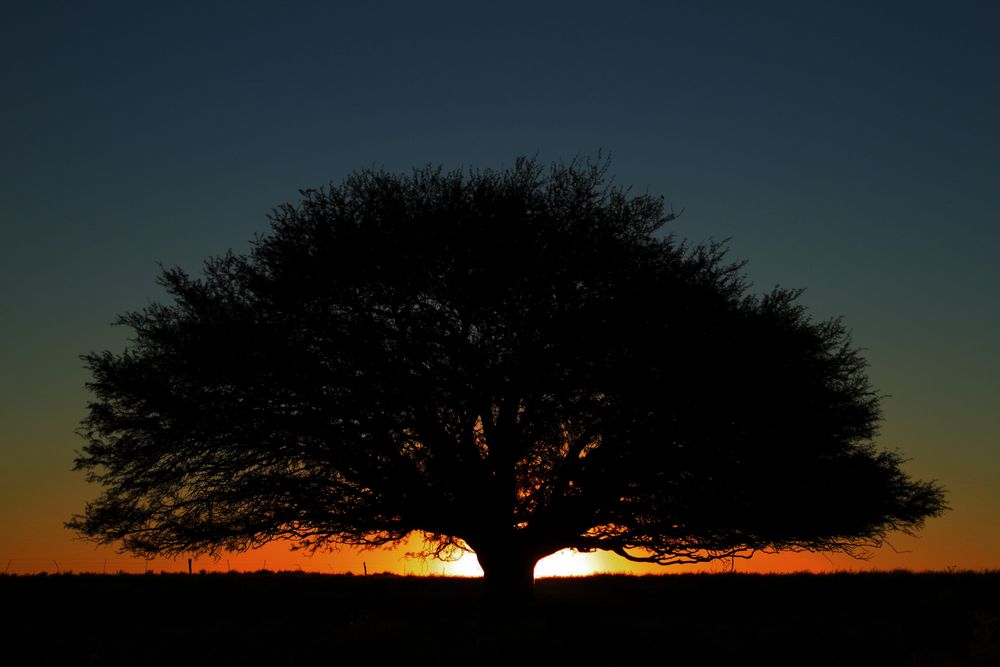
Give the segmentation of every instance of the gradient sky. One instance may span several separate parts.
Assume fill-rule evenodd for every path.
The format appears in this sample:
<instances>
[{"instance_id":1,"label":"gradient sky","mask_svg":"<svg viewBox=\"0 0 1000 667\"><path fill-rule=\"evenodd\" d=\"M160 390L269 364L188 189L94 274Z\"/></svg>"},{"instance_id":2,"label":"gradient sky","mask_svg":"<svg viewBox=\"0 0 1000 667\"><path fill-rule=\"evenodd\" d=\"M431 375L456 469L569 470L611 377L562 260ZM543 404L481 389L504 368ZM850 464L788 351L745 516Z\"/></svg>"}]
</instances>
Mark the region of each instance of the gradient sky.
<instances>
[{"instance_id":1,"label":"gradient sky","mask_svg":"<svg viewBox=\"0 0 1000 667\"><path fill-rule=\"evenodd\" d=\"M695 241L726 237L761 291L776 285L808 288L802 299L819 319L841 314L868 358L874 385L886 395L880 446L903 450L915 477L939 479L948 489L952 512L929 523L919 539L899 537L867 563L820 556L756 558L736 569L1000 568L1000 269L995 255L1000 241L1000 4L988 2L727 2L681 3L657 2L85 3L37 1L6 9L0 28L0 434L0 564L16 571L144 568L144 564L74 540L61 524L98 493L70 468L81 439L73 433L88 401L79 354L96 349L121 350L128 332L108 326L116 315L159 298L157 262L197 270L208 255L245 250L272 207L366 165L401 171L424 165L505 167L521 154L547 161L606 151L619 182L666 196L683 215L673 232ZM281 545L232 559L233 566L347 570L443 571L395 553L341 554L305 559ZM623 562L597 558L595 567L621 569ZM230 567L201 558L199 567Z\"/></svg>"}]
</instances>

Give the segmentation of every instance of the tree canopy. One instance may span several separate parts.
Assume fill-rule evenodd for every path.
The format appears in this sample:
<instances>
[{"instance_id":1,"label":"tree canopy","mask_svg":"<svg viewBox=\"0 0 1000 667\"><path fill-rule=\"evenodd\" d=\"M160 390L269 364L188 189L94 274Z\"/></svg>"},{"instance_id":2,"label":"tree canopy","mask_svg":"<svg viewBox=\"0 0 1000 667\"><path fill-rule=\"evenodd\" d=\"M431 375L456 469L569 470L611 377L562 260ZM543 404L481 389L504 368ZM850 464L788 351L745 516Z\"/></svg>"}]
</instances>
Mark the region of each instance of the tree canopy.
<instances>
[{"instance_id":1,"label":"tree canopy","mask_svg":"<svg viewBox=\"0 0 1000 667\"><path fill-rule=\"evenodd\" d=\"M610 550L631 560L669 564L745 555L761 550L843 550L878 545L890 531L913 531L946 508L939 484L909 478L900 454L875 447L881 408L863 359L840 320L813 321L792 289L753 293L741 264L727 261L724 245L682 243L662 227L675 217L659 199L612 184L605 165L584 160L548 167L524 158L507 170L450 171L429 167L401 175L368 169L272 211L270 232L255 239L251 252L209 258L200 277L169 267L158 279L171 299L119 317L135 333L125 351L85 354L94 398L80 430L87 443L75 462L104 492L68 524L85 536L144 555L241 550L286 537L310 549L342 544L380 547L421 532L438 555L459 547L475 550L488 580L500 585L529 585L535 561L562 548Z\"/></svg>"}]
</instances>

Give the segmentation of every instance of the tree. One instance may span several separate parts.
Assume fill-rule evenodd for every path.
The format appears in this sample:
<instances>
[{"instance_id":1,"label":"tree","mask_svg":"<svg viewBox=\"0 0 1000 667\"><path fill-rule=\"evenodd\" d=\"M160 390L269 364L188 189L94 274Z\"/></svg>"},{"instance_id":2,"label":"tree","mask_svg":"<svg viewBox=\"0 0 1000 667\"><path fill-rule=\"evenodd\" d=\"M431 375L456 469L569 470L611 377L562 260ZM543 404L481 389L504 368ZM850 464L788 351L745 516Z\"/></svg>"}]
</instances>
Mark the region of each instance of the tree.
<instances>
[{"instance_id":1,"label":"tree","mask_svg":"<svg viewBox=\"0 0 1000 667\"><path fill-rule=\"evenodd\" d=\"M630 560L670 564L749 555L757 550L857 550L879 544L890 531L913 531L946 508L937 483L911 480L901 469L902 457L874 446L880 401L840 320L813 322L791 289L752 294L741 264L727 262L723 244L689 245L660 230L675 217L659 199L610 184L606 164L580 160L548 168L524 158L505 171L446 172L428 167L403 176L367 169L271 212L272 231L256 239L250 253L210 258L197 279L178 268L165 269L159 280L173 300L119 317L135 334L126 350L85 355L94 399L80 431L88 442L75 462L104 492L67 525L92 539L142 555L242 550L285 537L313 550L339 544L381 547L421 532L436 556L471 548L480 560L489 589L517 597L530 590L535 562L559 549L610 550Z\"/></svg>"}]
</instances>

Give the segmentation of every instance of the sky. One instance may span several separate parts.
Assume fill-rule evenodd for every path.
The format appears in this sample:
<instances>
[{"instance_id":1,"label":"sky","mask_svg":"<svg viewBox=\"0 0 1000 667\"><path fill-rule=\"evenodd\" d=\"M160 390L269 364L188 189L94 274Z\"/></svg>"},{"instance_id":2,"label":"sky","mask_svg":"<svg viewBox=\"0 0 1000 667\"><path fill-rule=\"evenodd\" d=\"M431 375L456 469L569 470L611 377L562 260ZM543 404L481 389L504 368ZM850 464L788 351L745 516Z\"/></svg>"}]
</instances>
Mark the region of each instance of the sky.
<instances>
[{"instance_id":1,"label":"sky","mask_svg":"<svg viewBox=\"0 0 1000 667\"><path fill-rule=\"evenodd\" d=\"M196 271L210 255L247 250L253 235L267 231L269 210L365 166L401 171L430 164L453 168L504 168L522 154L548 162L604 152L618 183L665 197L682 214L672 232L695 242L724 238L760 292L779 285L806 289L802 301L819 320L841 315L869 362L872 382L886 397L879 447L903 451L911 475L943 483L952 509L915 537L895 536L866 562L825 555L762 556L732 564L739 571L1000 568L1000 263L1000 120L1000 5L988 2L653 2L75 3L38 0L6 9L0 34L0 553L7 572L180 569L184 562L144 562L76 540L62 525L99 491L71 469L88 398L80 353L124 347L128 333L109 322L162 296L155 282L160 264ZM428 563L393 552L324 554L309 558L278 543L258 552L195 561L195 568L476 574L475 562ZM595 554L554 558L542 574L628 569L625 561Z\"/></svg>"}]
</instances>

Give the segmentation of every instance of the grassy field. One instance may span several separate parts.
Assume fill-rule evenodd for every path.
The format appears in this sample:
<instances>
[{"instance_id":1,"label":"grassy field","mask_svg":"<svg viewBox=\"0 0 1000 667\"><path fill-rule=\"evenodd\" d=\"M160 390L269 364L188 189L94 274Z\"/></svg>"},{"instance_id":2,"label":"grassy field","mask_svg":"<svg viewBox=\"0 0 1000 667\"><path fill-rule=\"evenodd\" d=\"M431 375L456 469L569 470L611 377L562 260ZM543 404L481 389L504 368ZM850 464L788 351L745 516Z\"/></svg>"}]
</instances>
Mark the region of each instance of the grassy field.
<instances>
[{"instance_id":1,"label":"grassy field","mask_svg":"<svg viewBox=\"0 0 1000 667\"><path fill-rule=\"evenodd\" d=\"M280 573L185 575L70 575L0 576L0 636L6 649L3 662L12 665L252 665L261 664L440 665L638 665L792 664L808 665L1000 665L1000 572L920 574L900 572L863 574L602 576L539 580L533 607L504 612L485 607L478 580L377 575L367 577Z\"/></svg>"}]
</instances>

